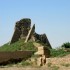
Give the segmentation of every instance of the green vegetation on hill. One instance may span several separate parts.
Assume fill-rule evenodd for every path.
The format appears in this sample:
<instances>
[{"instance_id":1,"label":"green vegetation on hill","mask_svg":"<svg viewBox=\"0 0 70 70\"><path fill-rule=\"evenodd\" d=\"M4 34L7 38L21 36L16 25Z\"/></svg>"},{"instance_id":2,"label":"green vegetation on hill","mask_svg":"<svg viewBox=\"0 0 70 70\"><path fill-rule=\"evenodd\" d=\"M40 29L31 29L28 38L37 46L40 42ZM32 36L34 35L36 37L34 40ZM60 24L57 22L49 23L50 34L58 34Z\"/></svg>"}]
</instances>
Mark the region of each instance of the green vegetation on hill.
<instances>
[{"instance_id":1,"label":"green vegetation on hill","mask_svg":"<svg viewBox=\"0 0 70 70\"><path fill-rule=\"evenodd\" d=\"M67 55L70 54L70 43L68 42L64 43L59 47L61 48L54 49L50 49L51 57L62 57Z\"/></svg>"},{"instance_id":2,"label":"green vegetation on hill","mask_svg":"<svg viewBox=\"0 0 70 70\"><path fill-rule=\"evenodd\" d=\"M21 41L18 41L10 45L8 43L0 47L0 51L16 51L25 50L29 50L36 51L36 49L34 45L33 46L33 42L30 42L24 43L24 40L19 40Z\"/></svg>"},{"instance_id":3,"label":"green vegetation on hill","mask_svg":"<svg viewBox=\"0 0 70 70\"><path fill-rule=\"evenodd\" d=\"M63 51L65 50L63 49L56 49L58 50L54 49L50 49L51 57L62 57L67 55L70 54L70 52Z\"/></svg>"},{"instance_id":4,"label":"green vegetation on hill","mask_svg":"<svg viewBox=\"0 0 70 70\"><path fill-rule=\"evenodd\" d=\"M37 49L33 44L33 42L30 42L30 41L26 43L24 43L24 40L19 40L21 41L18 41L10 45L8 43L0 47L0 51L15 51L28 50L37 51ZM50 49L51 58L52 57L62 57L68 55L66 54L70 54L70 52L67 52L63 49ZM69 43L66 43L67 46L69 46ZM40 43L41 44L43 45L44 44ZM48 46L46 45L45 45L43 46ZM65 44L64 43L64 45L65 45ZM61 45L61 47L62 47L62 46Z\"/></svg>"}]
</instances>

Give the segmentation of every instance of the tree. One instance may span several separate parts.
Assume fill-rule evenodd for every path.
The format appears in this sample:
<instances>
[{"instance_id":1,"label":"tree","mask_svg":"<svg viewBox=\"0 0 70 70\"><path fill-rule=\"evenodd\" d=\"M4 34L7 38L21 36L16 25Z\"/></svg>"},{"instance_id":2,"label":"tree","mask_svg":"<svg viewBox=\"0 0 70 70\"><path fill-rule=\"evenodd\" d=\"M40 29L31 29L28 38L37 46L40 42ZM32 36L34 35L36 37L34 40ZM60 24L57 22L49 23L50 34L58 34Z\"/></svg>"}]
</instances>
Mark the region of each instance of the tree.
<instances>
[{"instance_id":1,"label":"tree","mask_svg":"<svg viewBox=\"0 0 70 70\"><path fill-rule=\"evenodd\" d=\"M65 43L60 47L66 48L70 48L70 43L68 42L66 43Z\"/></svg>"}]
</instances>

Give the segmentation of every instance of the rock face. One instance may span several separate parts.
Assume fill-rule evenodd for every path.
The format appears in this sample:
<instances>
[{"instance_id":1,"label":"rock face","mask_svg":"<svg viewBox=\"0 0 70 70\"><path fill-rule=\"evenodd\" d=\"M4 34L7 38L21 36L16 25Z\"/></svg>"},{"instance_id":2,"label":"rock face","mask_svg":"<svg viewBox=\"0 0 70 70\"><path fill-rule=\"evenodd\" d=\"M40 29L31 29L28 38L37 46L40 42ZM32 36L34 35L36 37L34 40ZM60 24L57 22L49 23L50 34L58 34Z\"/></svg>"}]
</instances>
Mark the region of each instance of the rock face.
<instances>
[{"instance_id":1,"label":"rock face","mask_svg":"<svg viewBox=\"0 0 70 70\"><path fill-rule=\"evenodd\" d=\"M24 38L25 39L30 29L31 25L31 19L27 18L23 19L19 20L21 21L16 22L15 29L11 42L12 43L13 43L19 40L19 39L23 39Z\"/></svg>"},{"instance_id":2,"label":"rock face","mask_svg":"<svg viewBox=\"0 0 70 70\"><path fill-rule=\"evenodd\" d=\"M35 47L37 47L38 50L37 51L35 54L36 55L45 55L46 58L50 57L50 50L46 47L45 47L39 43L33 43Z\"/></svg>"},{"instance_id":3,"label":"rock face","mask_svg":"<svg viewBox=\"0 0 70 70\"><path fill-rule=\"evenodd\" d=\"M39 43L34 42L33 45L34 43L34 45L37 49L37 51L33 54L39 57L36 58L36 62L38 66L42 66L46 64L46 58L49 58L50 56L50 50L46 47Z\"/></svg>"},{"instance_id":4,"label":"rock face","mask_svg":"<svg viewBox=\"0 0 70 70\"><path fill-rule=\"evenodd\" d=\"M27 18L24 19L19 20L21 21L16 22L15 29L11 42L12 43L13 43L21 39L25 39L25 43L26 42L29 40L36 41L40 41L40 42L45 44L50 48L52 48L46 35L47 34L41 34L41 35L36 33L35 30L35 23L31 29L31 19Z\"/></svg>"},{"instance_id":5,"label":"rock face","mask_svg":"<svg viewBox=\"0 0 70 70\"><path fill-rule=\"evenodd\" d=\"M30 29L26 38L25 43L30 39L33 41L35 41L34 35L35 29L35 23L31 29Z\"/></svg>"},{"instance_id":6,"label":"rock face","mask_svg":"<svg viewBox=\"0 0 70 70\"><path fill-rule=\"evenodd\" d=\"M42 35L36 33L34 34L36 42L37 40L41 42L42 43L46 44L50 49L51 47L51 46L47 37L46 34L40 34Z\"/></svg>"}]
</instances>

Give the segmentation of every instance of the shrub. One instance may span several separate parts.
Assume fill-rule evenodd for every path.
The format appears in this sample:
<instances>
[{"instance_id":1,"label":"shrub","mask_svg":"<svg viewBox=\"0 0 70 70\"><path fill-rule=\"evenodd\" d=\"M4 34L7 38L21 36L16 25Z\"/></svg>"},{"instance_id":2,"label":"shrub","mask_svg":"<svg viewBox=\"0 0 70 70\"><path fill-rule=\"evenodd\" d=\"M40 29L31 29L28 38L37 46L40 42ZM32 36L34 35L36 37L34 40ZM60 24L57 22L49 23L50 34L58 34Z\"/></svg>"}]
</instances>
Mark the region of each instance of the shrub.
<instances>
[{"instance_id":1,"label":"shrub","mask_svg":"<svg viewBox=\"0 0 70 70\"><path fill-rule=\"evenodd\" d=\"M61 64L62 66L69 67L70 65L70 64Z\"/></svg>"},{"instance_id":2,"label":"shrub","mask_svg":"<svg viewBox=\"0 0 70 70\"><path fill-rule=\"evenodd\" d=\"M66 48L70 48L70 43L68 42L66 43L65 43L60 47Z\"/></svg>"}]
</instances>

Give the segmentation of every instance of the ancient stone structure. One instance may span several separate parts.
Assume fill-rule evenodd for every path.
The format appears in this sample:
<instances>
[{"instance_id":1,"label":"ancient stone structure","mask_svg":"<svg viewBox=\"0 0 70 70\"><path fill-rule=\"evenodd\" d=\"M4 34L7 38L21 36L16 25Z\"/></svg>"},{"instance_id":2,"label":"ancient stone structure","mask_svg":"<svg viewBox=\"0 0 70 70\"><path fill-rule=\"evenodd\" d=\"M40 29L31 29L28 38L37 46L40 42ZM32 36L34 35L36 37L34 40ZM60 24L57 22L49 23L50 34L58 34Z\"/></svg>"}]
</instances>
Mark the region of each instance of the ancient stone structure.
<instances>
[{"instance_id":1,"label":"ancient stone structure","mask_svg":"<svg viewBox=\"0 0 70 70\"><path fill-rule=\"evenodd\" d=\"M27 18L23 19L19 20L21 21L16 22L15 29L11 42L12 43L13 43L19 40L19 39L23 39L24 38L25 39L30 29L31 25L31 19Z\"/></svg>"},{"instance_id":2,"label":"ancient stone structure","mask_svg":"<svg viewBox=\"0 0 70 70\"><path fill-rule=\"evenodd\" d=\"M32 41L35 41L34 35L35 29L35 23L31 29L30 29L26 38L25 43L30 39L32 39Z\"/></svg>"},{"instance_id":3,"label":"ancient stone structure","mask_svg":"<svg viewBox=\"0 0 70 70\"><path fill-rule=\"evenodd\" d=\"M16 22L14 33L10 43L11 44L19 40L24 39L24 43L27 43L28 41L32 41L34 45L37 49L37 51L33 54L35 55L39 55L39 58L37 58L38 65L40 66L41 64L41 66L45 64L46 62L46 58L50 57L50 52L49 48L52 48L46 35L47 34L41 34L41 35L35 32L35 23L31 28L31 19L27 18L23 18L25 19L21 19L20 21ZM21 46L20 45L20 47L21 47ZM39 59L39 60L38 61L38 59Z\"/></svg>"},{"instance_id":4,"label":"ancient stone structure","mask_svg":"<svg viewBox=\"0 0 70 70\"><path fill-rule=\"evenodd\" d=\"M40 34L42 35L35 33L34 35L36 42L37 40L40 41L42 43L46 44L48 46L46 47L52 48L46 35L47 34Z\"/></svg>"},{"instance_id":5,"label":"ancient stone structure","mask_svg":"<svg viewBox=\"0 0 70 70\"><path fill-rule=\"evenodd\" d=\"M37 47L38 50L36 50L38 51L33 54L39 57L35 59L37 60L36 61L38 66L42 66L46 64L46 58L49 58L50 56L50 50L46 47L45 47L39 43L33 43L35 47Z\"/></svg>"},{"instance_id":6,"label":"ancient stone structure","mask_svg":"<svg viewBox=\"0 0 70 70\"><path fill-rule=\"evenodd\" d=\"M45 55L46 58L50 57L50 50L46 47L45 47L39 43L33 43L35 47L37 47L38 50L37 51L35 54L36 55Z\"/></svg>"},{"instance_id":7,"label":"ancient stone structure","mask_svg":"<svg viewBox=\"0 0 70 70\"><path fill-rule=\"evenodd\" d=\"M13 43L21 39L24 39L25 40L25 44L28 40L34 41L38 41L45 44L47 47L52 48L50 44L46 35L47 34L41 34L41 35L36 33L35 30L35 23L31 29L31 19L27 18L24 19L19 20L21 21L16 22L15 29L11 42L12 43Z\"/></svg>"}]
</instances>

